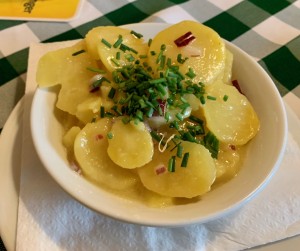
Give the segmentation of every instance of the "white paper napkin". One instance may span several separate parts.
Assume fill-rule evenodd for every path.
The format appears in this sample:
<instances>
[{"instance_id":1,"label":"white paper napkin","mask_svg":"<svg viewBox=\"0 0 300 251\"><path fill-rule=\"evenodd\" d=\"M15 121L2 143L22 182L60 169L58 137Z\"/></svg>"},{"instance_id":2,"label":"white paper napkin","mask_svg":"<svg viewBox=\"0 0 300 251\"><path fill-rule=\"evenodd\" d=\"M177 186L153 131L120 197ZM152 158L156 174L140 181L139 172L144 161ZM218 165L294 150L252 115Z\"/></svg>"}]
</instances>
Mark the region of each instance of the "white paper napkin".
<instances>
[{"instance_id":1,"label":"white paper napkin","mask_svg":"<svg viewBox=\"0 0 300 251\"><path fill-rule=\"evenodd\" d=\"M286 152L281 166L267 187L255 198L242 208L223 218L208 223L176 228L159 228L139 226L120 222L96 213L77 202L62 190L48 174L43 167L34 149L30 133L29 122L29 110L33 92L35 88L35 67L41 53L67 44L35 44L30 47L29 66L27 80L24 121L22 162L21 173L20 195L17 232L17 250L103 250L239 250L283 239L300 233L300 186L299 182L300 172L300 141L294 137L298 133L294 131L289 132ZM294 121L298 118L294 117L288 119Z\"/></svg>"}]
</instances>

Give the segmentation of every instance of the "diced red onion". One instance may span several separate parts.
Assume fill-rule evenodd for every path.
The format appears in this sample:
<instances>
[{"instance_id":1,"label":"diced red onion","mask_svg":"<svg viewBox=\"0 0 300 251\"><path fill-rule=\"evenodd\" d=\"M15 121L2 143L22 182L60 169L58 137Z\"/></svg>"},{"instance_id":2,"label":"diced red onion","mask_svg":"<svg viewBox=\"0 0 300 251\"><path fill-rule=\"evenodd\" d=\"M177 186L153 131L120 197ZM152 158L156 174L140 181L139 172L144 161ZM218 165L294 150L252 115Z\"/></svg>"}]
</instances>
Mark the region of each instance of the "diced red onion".
<instances>
[{"instance_id":1,"label":"diced red onion","mask_svg":"<svg viewBox=\"0 0 300 251\"><path fill-rule=\"evenodd\" d=\"M182 47L188 45L191 41L195 39L195 38L192 34L191 32L187 32L187 33L181 36L175 40L174 39L174 43L178 46L176 47Z\"/></svg>"}]
</instances>

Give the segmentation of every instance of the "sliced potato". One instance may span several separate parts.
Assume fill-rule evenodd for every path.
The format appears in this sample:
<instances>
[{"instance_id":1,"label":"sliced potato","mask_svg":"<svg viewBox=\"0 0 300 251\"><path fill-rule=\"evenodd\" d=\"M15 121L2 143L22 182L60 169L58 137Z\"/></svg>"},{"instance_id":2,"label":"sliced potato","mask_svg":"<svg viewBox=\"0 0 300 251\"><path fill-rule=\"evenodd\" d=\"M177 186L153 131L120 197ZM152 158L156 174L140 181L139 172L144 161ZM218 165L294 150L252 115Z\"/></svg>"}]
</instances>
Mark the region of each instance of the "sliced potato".
<instances>
[{"instance_id":1,"label":"sliced potato","mask_svg":"<svg viewBox=\"0 0 300 251\"><path fill-rule=\"evenodd\" d=\"M75 157L81 168L83 175L88 179L98 184L101 184L109 188L120 190L128 189L136 184L137 180L137 176L130 171L117 166L110 158L107 153L108 142L106 134L110 131L112 122L107 117L94 123L88 123L76 137L74 145L74 151Z\"/></svg>"},{"instance_id":2,"label":"sliced potato","mask_svg":"<svg viewBox=\"0 0 300 251\"><path fill-rule=\"evenodd\" d=\"M142 166L146 164L152 160L153 152L153 143L151 135L142 122L138 123L137 125L132 122L125 124L120 120L116 120L113 125L111 131L113 137L109 139L109 143L107 151L112 161L123 168L132 169Z\"/></svg>"},{"instance_id":3,"label":"sliced potato","mask_svg":"<svg viewBox=\"0 0 300 251\"><path fill-rule=\"evenodd\" d=\"M74 126L70 128L63 137L63 144L69 151L71 148L73 153L73 150L75 139L78 134L81 130L80 127L76 126Z\"/></svg>"},{"instance_id":4,"label":"sliced potato","mask_svg":"<svg viewBox=\"0 0 300 251\"><path fill-rule=\"evenodd\" d=\"M154 37L148 53L148 61L150 66L155 70L158 68L157 58L161 50L161 45L163 44L167 46L163 54L172 60L172 62L179 65L179 69L182 74L187 73L191 67L196 75L193 80L196 82L203 82L204 84L208 84L214 81L219 74L223 71L225 64L225 44L217 33L210 28L194 21L183 21L168 28L160 32ZM174 41L189 32L196 38L186 45L187 46L178 47ZM177 57L180 53L183 59L188 58L182 65L177 62ZM153 56L152 51L157 53Z\"/></svg>"},{"instance_id":5,"label":"sliced potato","mask_svg":"<svg viewBox=\"0 0 300 251\"><path fill-rule=\"evenodd\" d=\"M188 142L182 142L182 144L184 151L189 153L188 165L184 168L180 167L181 159L177 158L175 172L168 172L168 164L169 160L174 153L167 150L162 153L156 149L153 159L149 164L137 169L141 180L144 186L148 189L162 195L173 197L182 197L191 198L205 193L209 191L211 186L215 179L216 175L216 170L214 161L209 152L205 147L199 144Z\"/></svg>"},{"instance_id":6,"label":"sliced potato","mask_svg":"<svg viewBox=\"0 0 300 251\"><path fill-rule=\"evenodd\" d=\"M213 132L220 141L228 144L237 145L243 145L245 144L256 135L259 129L260 125L257 115L247 97L242 94L233 86L224 84L220 81L206 87L207 95L214 97L216 100L207 99L205 104L202 107L204 116L205 116L208 129ZM224 96L228 96L228 101L223 100Z\"/></svg>"},{"instance_id":7,"label":"sliced potato","mask_svg":"<svg viewBox=\"0 0 300 251\"><path fill-rule=\"evenodd\" d=\"M86 50L85 41L81 41L72 46L47 53L40 59L37 70L36 78L37 82L40 87L47 87L59 84L62 86L58 96L57 107L62 110L74 115L76 114L77 105L81 103L88 98L95 96L97 94L89 92L89 86L91 78L96 74L87 70L86 67L97 67L96 62L92 59L88 53L82 53L72 57L73 53L83 50Z\"/></svg>"},{"instance_id":8,"label":"sliced potato","mask_svg":"<svg viewBox=\"0 0 300 251\"><path fill-rule=\"evenodd\" d=\"M223 70L219 75L217 79L222 81L223 83L232 85L231 81L232 77L232 69L233 59L233 55L227 48L225 52L226 56L225 57L225 66Z\"/></svg>"},{"instance_id":9,"label":"sliced potato","mask_svg":"<svg viewBox=\"0 0 300 251\"><path fill-rule=\"evenodd\" d=\"M87 43L87 47L89 52L93 57L95 59L100 59L108 70L112 72L114 70L131 62L131 56L136 59L140 59L138 55L146 55L148 50L148 45L144 43L144 40L133 35L130 30L119 27L111 26L103 26L101 27L97 27L88 32L85 39ZM123 44L135 50L136 52L129 50L124 51L120 49L120 45L116 48L113 46L120 36L122 37L122 44ZM108 42L112 46L107 46L103 41L103 39ZM120 59L117 59L117 55L118 51L120 54Z\"/></svg>"},{"instance_id":10,"label":"sliced potato","mask_svg":"<svg viewBox=\"0 0 300 251\"><path fill-rule=\"evenodd\" d=\"M216 182L229 180L235 176L239 169L241 160L241 157L239 149L237 147L226 144L221 144L218 155L218 159L215 159L216 169L217 171L216 176Z\"/></svg>"}]
</instances>

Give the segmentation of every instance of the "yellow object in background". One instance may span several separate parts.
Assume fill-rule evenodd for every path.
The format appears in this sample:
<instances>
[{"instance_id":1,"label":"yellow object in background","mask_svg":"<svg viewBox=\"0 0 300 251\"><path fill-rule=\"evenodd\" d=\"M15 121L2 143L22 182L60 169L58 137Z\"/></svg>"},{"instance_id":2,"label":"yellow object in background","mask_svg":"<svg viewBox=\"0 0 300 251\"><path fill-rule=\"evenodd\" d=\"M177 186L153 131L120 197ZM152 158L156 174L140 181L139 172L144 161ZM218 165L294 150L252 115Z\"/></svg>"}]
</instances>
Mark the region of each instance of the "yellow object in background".
<instances>
[{"instance_id":1,"label":"yellow object in background","mask_svg":"<svg viewBox=\"0 0 300 251\"><path fill-rule=\"evenodd\" d=\"M82 0L0 0L0 19L30 20L58 21L68 21L76 17L79 12L81 6Z\"/></svg>"}]
</instances>

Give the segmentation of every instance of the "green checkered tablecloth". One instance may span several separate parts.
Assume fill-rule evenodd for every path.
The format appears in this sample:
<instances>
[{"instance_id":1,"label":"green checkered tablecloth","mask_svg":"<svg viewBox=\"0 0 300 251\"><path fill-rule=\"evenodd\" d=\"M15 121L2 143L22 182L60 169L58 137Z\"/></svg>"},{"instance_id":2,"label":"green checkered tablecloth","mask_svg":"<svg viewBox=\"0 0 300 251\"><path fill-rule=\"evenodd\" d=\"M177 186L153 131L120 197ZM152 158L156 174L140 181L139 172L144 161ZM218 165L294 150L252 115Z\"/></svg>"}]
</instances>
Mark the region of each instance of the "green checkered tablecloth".
<instances>
[{"instance_id":1,"label":"green checkered tablecloth","mask_svg":"<svg viewBox=\"0 0 300 251\"><path fill-rule=\"evenodd\" d=\"M270 1L254 0L243 1L239 0L207 0L203 1L195 0L165 0L155 1L139 0L135 1L117 0L103 1L89 0L85 2L79 18L67 23L47 22L33 22L4 20L0 20L0 128L2 128L8 116L15 105L24 93L29 46L30 42L50 42L82 38L92 27L102 25L119 25L142 22L160 22L175 23L181 20L188 19L196 20L215 29L222 37L232 42L254 57L269 73L276 84L282 96L291 91L300 98L300 1L288 0L274 0Z\"/></svg>"},{"instance_id":2,"label":"green checkered tablecloth","mask_svg":"<svg viewBox=\"0 0 300 251\"><path fill-rule=\"evenodd\" d=\"M182 0L112 0L108 1L86 0L78 18L68 22L15 21L11 20L0 20L0 126L1 130L14 107L24 94L29 46L33 42L49 42L69 40L81 38L93 27L103 25L121 25L131 23L147 22L176 23L182 20L196 20L214 29L225 39L232 42L255 58L270 75L282 96L291 95L296 99L300 98L300 0L274 0L270 1L264 0ZM0 245L0 250L4 249Z\"/></svg>"}]
</instances>

